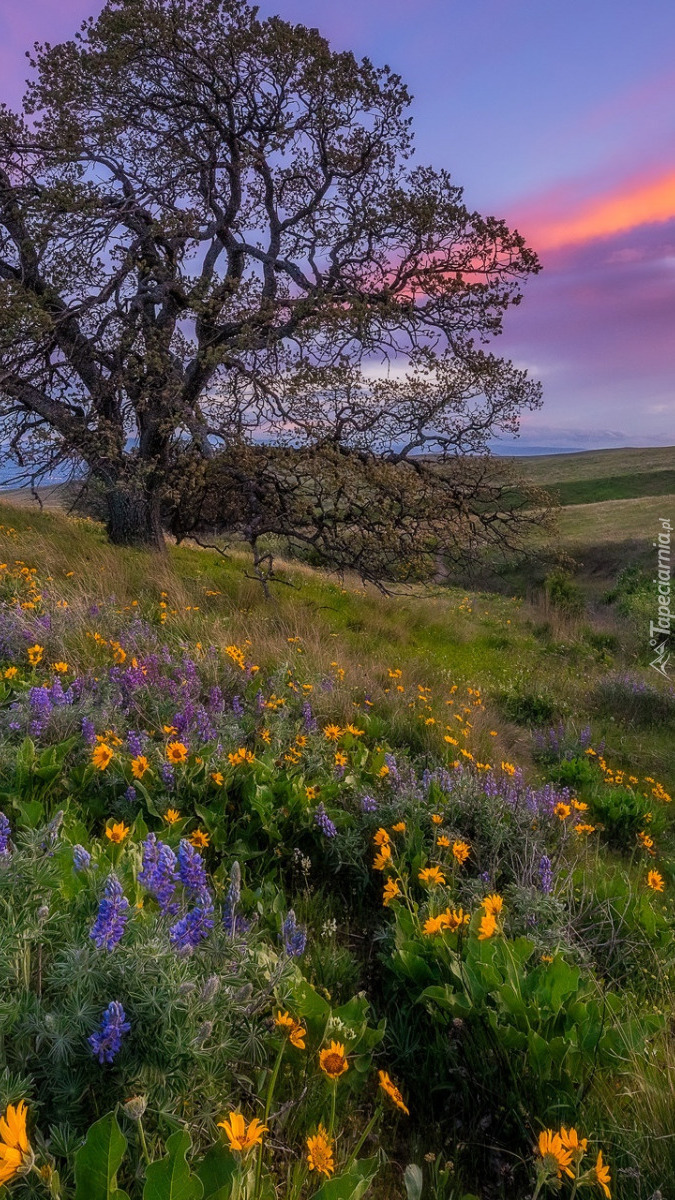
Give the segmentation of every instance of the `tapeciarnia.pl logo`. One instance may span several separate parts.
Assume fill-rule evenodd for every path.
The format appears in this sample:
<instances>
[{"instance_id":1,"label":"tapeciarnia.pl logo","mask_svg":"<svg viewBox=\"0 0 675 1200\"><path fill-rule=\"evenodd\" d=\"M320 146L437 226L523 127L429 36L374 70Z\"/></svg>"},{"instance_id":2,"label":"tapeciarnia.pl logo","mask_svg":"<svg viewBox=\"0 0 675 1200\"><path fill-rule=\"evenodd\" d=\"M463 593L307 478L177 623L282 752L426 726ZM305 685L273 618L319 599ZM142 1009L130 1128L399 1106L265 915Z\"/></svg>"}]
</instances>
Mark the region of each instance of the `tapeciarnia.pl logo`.
<instances>
[{"instance_id":1,"label":"tapeciarnia.pl logo","mask_svg":"<svg viewBox=\"0 0 675 1200\"><path fill-rule=\"evenodd\" d=\"M649 664L665 678L669 678L667 668L670 657L669 645L673 615L670 608L671 594L671 534L672 528L670 520L666 518L659 518L661 527L657 541L653 543L658 552L657 561L657 576L653 581L657 586L657 619L650 621L650 645L654 650L654 657Z\"/></svg>"}]
</instances>

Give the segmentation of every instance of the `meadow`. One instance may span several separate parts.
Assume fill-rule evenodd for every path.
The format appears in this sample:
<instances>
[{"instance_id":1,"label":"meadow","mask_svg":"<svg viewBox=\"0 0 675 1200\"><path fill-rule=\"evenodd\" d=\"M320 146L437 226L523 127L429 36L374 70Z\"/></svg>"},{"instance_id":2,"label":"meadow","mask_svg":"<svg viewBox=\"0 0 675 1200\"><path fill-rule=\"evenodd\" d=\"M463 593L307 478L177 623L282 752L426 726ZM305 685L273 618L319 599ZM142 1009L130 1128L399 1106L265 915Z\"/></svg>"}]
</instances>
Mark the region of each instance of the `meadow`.
<instances>
[{"instance_id":1,"label":"meadow","mask_svg":"<svg viewBox=\"0 0 675 1200\"><path fill-rule=\"evenodd\" d=\"M172 545L165 556L111 547L94 521L7 504L0 506L0 746L0 1112L0 1180L9 1196L88 1200L394 1200L528 1200L549 1196L650 1200L675 1190L675 1045L670 1010L675 967L674 908L675 691L649 669L644 644L650 519L597 514L607 505L669 504L638 495L562 509L559 536L580 567L551 572L541 588L517 594L438 587L385 595L287 561L268 603L241 554ZM634 538L635 559L623 563L615 549ZM633 460L609 475L638 475Z\"/></svg>"}]
</instances>

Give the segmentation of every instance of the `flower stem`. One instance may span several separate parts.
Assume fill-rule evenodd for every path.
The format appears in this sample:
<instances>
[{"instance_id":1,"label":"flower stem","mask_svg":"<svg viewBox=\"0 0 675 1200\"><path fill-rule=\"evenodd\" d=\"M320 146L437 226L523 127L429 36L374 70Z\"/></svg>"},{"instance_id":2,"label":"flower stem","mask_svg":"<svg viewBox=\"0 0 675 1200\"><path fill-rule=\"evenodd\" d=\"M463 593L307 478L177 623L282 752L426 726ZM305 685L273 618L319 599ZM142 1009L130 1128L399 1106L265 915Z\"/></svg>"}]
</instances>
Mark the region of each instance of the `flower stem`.
<instances>
[{"instance_id":1,"label":"flower stem","mask_svg":"<svg viewBox=\"0 0 675 1200\"><path fill-rule=\"evenodd\" d=\"M274 1066L270 1075L267 1091L263 1124L266 1125L270 1114L274 1092L285 1047L285 1040L283 1040L279 1049ZM263 1154L264 1148L264 1139L260 1145L256 1165L255 1182L253 1200L258 1200L262 1177Z\"/></svg>"}]
</instances>

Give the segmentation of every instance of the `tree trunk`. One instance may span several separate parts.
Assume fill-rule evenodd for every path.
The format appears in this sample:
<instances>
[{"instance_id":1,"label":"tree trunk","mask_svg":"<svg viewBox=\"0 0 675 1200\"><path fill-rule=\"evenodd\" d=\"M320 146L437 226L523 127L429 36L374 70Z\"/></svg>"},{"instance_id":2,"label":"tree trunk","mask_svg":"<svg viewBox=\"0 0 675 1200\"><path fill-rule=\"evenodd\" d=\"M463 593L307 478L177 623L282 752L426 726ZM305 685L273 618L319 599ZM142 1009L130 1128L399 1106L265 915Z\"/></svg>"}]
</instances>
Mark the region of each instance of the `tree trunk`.
<instances>
[{"instance_id":1,"label":"tree trunk","mask_svg":"<svg viewBox=\"0 0 675 1200\"><path fill-rule=\"evenodd\" d=\"M136 488L122 483L117 483L106 488L107 521L106 526L110 542L117 545L145 547L165 551L166 547L162 525L160 498L159 493L154 490Z\"/></svg>"}]
</instances>

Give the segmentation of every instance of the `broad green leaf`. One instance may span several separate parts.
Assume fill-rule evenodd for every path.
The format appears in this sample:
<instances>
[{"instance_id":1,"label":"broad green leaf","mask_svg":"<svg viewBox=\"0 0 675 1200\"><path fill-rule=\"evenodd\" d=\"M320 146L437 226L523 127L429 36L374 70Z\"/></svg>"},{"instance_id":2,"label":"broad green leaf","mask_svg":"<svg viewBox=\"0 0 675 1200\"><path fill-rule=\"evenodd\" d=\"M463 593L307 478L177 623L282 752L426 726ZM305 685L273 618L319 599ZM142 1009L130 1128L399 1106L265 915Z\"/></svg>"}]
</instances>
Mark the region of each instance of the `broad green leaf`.
<instances>
[{"instance_id":1,"label":"broad green leaf","mask_svg":"<svg viewBox=\"0 0 675 1200\"><path fill-rule=\"evenodd\" d=\"M75 1156L75 1177L76 1183L75 1200L128 1200L128 1194L117 1187L116 1175L124 1157L127 1145L127 1141L119 1128L115 1114L110 1112L89 1128L85 1142Z\"/></svg>"},{"instance_id":2,"label":"broad green leaf","mask_svg":"<svg viewBox=\"0 0 675 1200\"><path fill-rule=\"evenodd\" d=\"M191 1143L190 1135L185 1130L179 1130L169 1137L166 1144L167 1154L164 1158L149 1165L147 1169L143 1200L202 1200L204 1189L201 1180L192 1173L186 1159Z\"/></svg>"},{"instance_id":3,"label":"broad green leaf","mask_svg":"<svg viewBox=\"0 0 675 1200\"><path fill-rule=\"evenodd\" d=\"M409 1164L406 1168L404 1174L404 1182L407 1200L420 1200L422 1194L423 1184L423 1176L421 1168L415 1164Z\"/></svg>"},{"instance_id":4,"label":"broad green leaf","mask_svg":"<svg viewBox=\"0 0 675 1200\"><path fill-rule=\"evenodd\" d=\"M379 1160L376 1156L353 1164L349 1171L342 1175L326 1181L313 1196L311 1200L360 1200L369 1189L378 1168Z\"/></svg>"},{"instance_id":5,"label":"broad green leaf","mask_svg":"<svg viewBox=\"0 0 675 1200\"><path fill-rule=\"evenodd\" d=\"M204 1191L203 1200L229 1200L232 1190L232 1184L238 1168L237 1162L231 1152L222 1144L216 1144L209 1151L197 1169L197 1174L203 1185Z\"/></svg>"}]
</instances>

